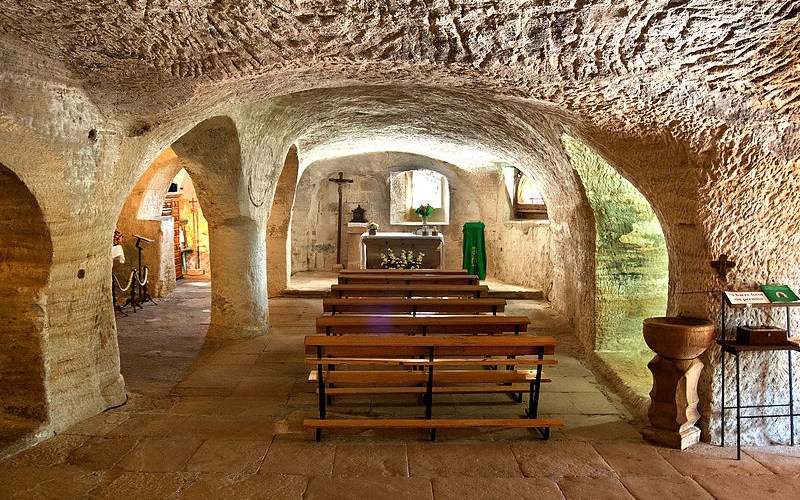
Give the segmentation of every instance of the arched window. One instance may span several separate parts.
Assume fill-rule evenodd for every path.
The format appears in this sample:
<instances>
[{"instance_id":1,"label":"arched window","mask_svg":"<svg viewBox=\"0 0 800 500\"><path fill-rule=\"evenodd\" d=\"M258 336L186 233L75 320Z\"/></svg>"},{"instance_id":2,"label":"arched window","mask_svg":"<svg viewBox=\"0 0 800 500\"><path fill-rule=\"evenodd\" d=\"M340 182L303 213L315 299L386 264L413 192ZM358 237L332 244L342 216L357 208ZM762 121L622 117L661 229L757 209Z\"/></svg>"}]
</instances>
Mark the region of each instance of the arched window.
<instances>
[{"instance_id":1,"label":"arched window","mask_svg":"<svg viewBox=\"0 0 800 500\"><path fill-rule=\"evenodd\" d=\"M505 167L504 171L505 183L509 198L512 204L512 219L523 220L548 220L547 208L538 188L536 181L525 174L515 167Z\"/></svg>"},{"instance_id":2,"label":"arched window","mask_svg":"<svg viewBox=\"0 0 800 500\"><path fill-rule=\"evenodd\" d=\"M449 224L449 184L445 176L431 170L419 169L392 173L390 177L391 209L390 224L422 224L421 218L415 211L419 206L430 204L434 209L434 213L429 219L429 223L440 224Z\"/></svg>"}]
</instances>

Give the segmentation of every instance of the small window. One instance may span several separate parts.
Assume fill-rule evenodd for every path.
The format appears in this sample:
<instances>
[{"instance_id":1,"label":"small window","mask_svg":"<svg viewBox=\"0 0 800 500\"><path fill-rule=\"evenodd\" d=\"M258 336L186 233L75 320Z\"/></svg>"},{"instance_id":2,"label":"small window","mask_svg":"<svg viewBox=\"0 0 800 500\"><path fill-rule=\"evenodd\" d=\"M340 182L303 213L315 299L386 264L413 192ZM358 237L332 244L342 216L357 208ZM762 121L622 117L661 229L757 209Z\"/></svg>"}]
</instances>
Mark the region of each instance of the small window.
<instances>
[{"instance_id":1,"label":"small window","mask_svg":"<svg viewBox=\"0 0 800 500\"><path fill-rule=\"evenodd\" d=\"M523 220L548 220L547 208L538 188L536 181L525 174L515 167L505 167L504 172L505 184L512 206L512 219Z\"/></svg>"},{"instance_id":2,"label":"small window","mask_svg":"<svg viewBox=\"0 0 800 500\"><path fill-rule=\"evenodd\" d=\"M421 218L415 211L419 206L429 204L434 208L434 213L429 219L430 224L447 224L449 220L449 185L446 176L430 170L421 169L393 173L390 177L391 209L390 220L391 224L422 224Z\"/></svg>"}]
</instances>

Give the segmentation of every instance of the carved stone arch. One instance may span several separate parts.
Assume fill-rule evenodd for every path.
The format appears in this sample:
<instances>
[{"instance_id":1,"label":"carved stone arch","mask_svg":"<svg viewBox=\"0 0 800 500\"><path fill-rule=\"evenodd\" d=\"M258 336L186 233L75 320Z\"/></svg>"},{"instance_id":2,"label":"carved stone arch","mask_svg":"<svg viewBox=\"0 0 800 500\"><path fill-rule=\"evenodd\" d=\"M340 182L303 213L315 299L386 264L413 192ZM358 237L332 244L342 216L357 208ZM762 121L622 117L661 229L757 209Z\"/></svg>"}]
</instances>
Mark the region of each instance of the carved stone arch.
<instances>
[{"instance_id":1,"label":"carved stone arch","mask_svg":"<svg viewBox=\"0 0 800 500\"><path fill-rule=\"evenodd\" d=\"M0 447L31 435L48 420L43 344L43 332L47 324L46 300L40 292L48 284L53 255L50 233L39 204L24 182L9 168L0 163L0 300L4 306L0 308L0 367Z\"/></svg>"},{"instance_id":2,"label":"carved stone arch","mask_svg":"<svg viewBox=\"0 0 800 500\"><path fill-rule=\"evenodd\" d=\"M292 212L298 180L299 159L297 146L293 144L289 148L285 158L283 167L279 176L267 225L267 275L268 297L279 296L288 286L291 273L290 257L291 253L291 224Z\"/></svg>"}]
</instances>

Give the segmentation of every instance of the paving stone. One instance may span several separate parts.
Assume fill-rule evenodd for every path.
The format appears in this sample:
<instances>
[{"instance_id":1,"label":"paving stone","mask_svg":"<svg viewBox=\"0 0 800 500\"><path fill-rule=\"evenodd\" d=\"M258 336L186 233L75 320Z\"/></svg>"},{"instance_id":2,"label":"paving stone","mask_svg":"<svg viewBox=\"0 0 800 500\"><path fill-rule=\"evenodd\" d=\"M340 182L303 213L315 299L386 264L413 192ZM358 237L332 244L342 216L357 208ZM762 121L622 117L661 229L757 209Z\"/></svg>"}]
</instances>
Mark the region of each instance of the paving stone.
<instances>
[{"instance_id":1,"label":"paving stone","mask_svg":"<svg viewBox=\"0 0 800 500\"><path fill-rule=\"evenodd\" d=\"M252 440L257 439L269 440L274 432L274 425L270 420L258 417L223 416L215 415L187 416L181 426L176 428L170 433L170 437L197 437L207 439L218 438Z\"/></svg>"},{"instance_id":2,"label":"paving stone","mask_svg":"<svg viewBox=\"0 0 800 500\"><path fill-rule=\"evenodd\" d=\"M259 474L321 475L331 475L333 468L335 446L329 444L312 442L306 443L281 442L276 440L270 447L264 460L259 470Z\"/></svg>"},{"instance_id":3,"label":"paving stone","mask_svg":"<svg viewBox=\"0 0 800 500\"><path fill-rule=\"evenodd\" d=\"M555 482L546 478L481 478L465 477L463 478L436 478L432 480L434 496L435 500L477 500L496 499L501 500L522 499L553 500L564 500Z\"/></svg>"},{"instance_id":4,"label":"paving stone","mask_svg":"<svg viewBox=\"0 0 800 500\"><path fill-rule=\"evenodd\" d=\"M78 423L65 430L62 434L73 434L91 436L101 436L109 432L118 427L121 423L130 418L130 414L126 412L111 410L100 414Z\"/></svg>"},{"instance_id":5,"label":"paving stone","mask_svg":"<svg viewBox=\"0 0 800 500\"><path fill-rule=\"evenodd\" d=\"M215 474L201 474L192 484L182 490L178 498L182 500L274 500L297 499L301 498L307 486L307 478L301 476L279 475L237 475Z\"/></svg>"},{"instance_id":6,"label":"paving stone","mask_svg":"<svg viewBox=\"0 0 800 500\"><path fill-rule=\"evenodd\" d=\"M0 498L5 499L26 491L39 490L38 486L52 483L65 484L75 480L83 482L79 479L89 475L86 470L70 466L38 466L14 465L4 461L0 466Z\"/></svg>"},{"instance_id":7,"label":"paving stone","mask_svg":"<svg viewBox=\"0 0 800 500\"><path fill-rule=\"evenodd\" d=\"M90 492L98 486L103 478L103 473L84 472L83 474L77 473L73 470L65 469L61 469L66 473L56 476L52 475L52 471L48 471L46 476L38 476L43 480L31 488L15 495L13 500L57 500L86 498ZM2 494L0 491L0 498L4 498Z\"/></svg>"},{"instance_id":8,"label":"paving stone","mask_svg":"<svg viewBox=\"0 0 800 500\"><path fill-rule=\"evenodd\" d=\"M714 498L704 489L691 478L682 476L666 480L662 477L629 476L620 478L620 480L627 489L639 500L661 500L670 499L693 500L711 500Z\"/></svg>"},{"instance_id":9,"label":"paving stone","mask_svg":"<svg viewBox=\"0 0 800 500\"><path fill-rule=\"evenodd\" d=\"M186 467L188 471L208 472L239 473L254 474L258 470L271 442L264 440L254 441L210 439L203 442L191 458Z\"/></svg>"},{"instance_id":10,"label":"paving stone","mask_svg":"<svg viewBox=\"0 0 800 500\"><path fill-rule=\"evenodd\" d=\"M730 476L726 475L708 476L699 475L694 477L695 481L717 498L750 500L754 499L763 500L796 500L800 495L800 478L785 476L768 476L764 475L754 476L742 475Z\"/></svg>"},{"instance_id":11,"label":"paving stone","mask_svg":"<svg viewBox=\"0 0 800 500\"><path fill-rule=\"evenodd\" d=\"M180 397L172 407L167 410L168 413L183 415L209 415L215 413L222 404L225 398L220 397L187 396L185 397Z\"/></svg>"},{"instance_id":12,"label":"paving stone","mask_svg":"<svg viewBox=\"0 0 800 500\"><path fill-rule=\"evenodd\" d=\"M303 500L383 500L387 499L398 500L417 500L434 499L430 480L419 478L383 478L379 479L371 478L338 478L312 477L303 496Z\"/></svg>"},{"instance_id":13,"label":"paving stone","mask_svg":"<svg viewBox=\"0 0 800 500\"><path fill-rule=\"evenodd\" d=\"M658 448L658 452L683 475L700 476L721 474L736 475L772 474L772 472L743 452L740 460L736 460L735 448L729 447L724 448L700 443L686 450L679 450L664 448Z\"/></svg>"},{"instance_id":14,"label":"paving stone","mask_svg":"<svg viewBox=\"0 0 800 500\"><path fill-rule=\"evenodd\" d=\"M15 455L9 458L8 462L15 465L35 465L50 466L64 463L69 455L87 441L88 437L81 435L71 435L57 435L33 447Z\"/></svg>"},{"instance_id":15,"label":"paving stone","mask_svg":"<svg viewBox=\"0 0 800 500\"><path fill-rule=\"evenodd\" d=\"M124 472L108 483L102 485L96 490L92 491L92 498L98 500L136 500L173 498L190 480L189 476L185 473L157 473L135 472Z\"/></svg>"},{"instance_id":16,"label":"paving stone","mask_svg":"<svg viewBox=\"0 0 800 500\"><path fill-rule=\"evenodd\" d=\"M637 442L614 441L594 443L594 447L603 458L614 470L619 476L680 476L677 470L667 462L655 447L641 441Z\"/></svg>"},{"instance_id":17,"label":"paving stone","mask_svg":"<svg viewBox=\"0 0 800 500\"><path fill-rule=\"evenodd\" d=\"M777 474L800 475L800 446L765 446L763 447L749 447L743 450L746 454L750 456L772 472Z\"/></svg>"},{"instance_id":18,"label":"paving stone","mask_svg":"<svg viewBox=\"0 0 800 500\"><path fill-rule=\"evenodd\" d=\"M587 415L583 414L573 415L556 415L552 415L563 419L564 423L562 431L567 439L587 441L626 440L640 440L641 436L639 430L623 419L622 415Z\"/></svg>"},{"instance_id":19,"label":"paving stone","mask_svg":"<svg viewBox=\"0 0 800 500\"><path fill-rule=\"evenodd\" d=\"M424 477L428 478L445 477L522 477L522 473L514 455L508 445L487 443L467 444L453 444L430 443L426 444L409 444L407 448L409 464L409 470L411 477Z\"/></svg>"},{"instance_id":20,"label":"paving stone","mask_svg":"<svg viewBox=\"0 0 800 500\"><path fill-rule=\"evenodd\" d=\"M67 463L86 469L99 471L113 468L138 442L139 438L135 437L92 437L82 445L71 453L67 459Z\"/></svg>"},{"instance_id":21,"label":"paving stone","mask_svg":"<svg viewBox=\"0 0 800 500\"><path fill-rule=\"evenodd\" d=\"M190 457L195 453L202 441L195 438L144 438L135 448L120 461L119 465L123 470L143 472L170 472L183 470Z\"/></svg>"},{"instance_id":22,"label":"paving stone","mask_svg":"<svg viewBox=\"0 0 800 500\"><path fill-rule=\"evenodd\" d=\"M374 444L370 445L344 444L336 447L333 471L333 476L356 477L409 477L409 470L405 445Z\"/></svg>"},{"instance_id":23,"label":"paving stone","mask_svg":"<svg viewBox=\"0 0 800 500\"><path fill-rule=\"evenodd\" d=\"M511 449L516 457L525 476L532 477L545 476L549 477L572 476L613 476L614 472L592 446L588 443L555 440L551 439L547 441L520 443L511 443Z\"/></svg>"},{"instance_id":24,"label":"paving stone","mask_svg":"<svg viewBox=\"0 0 800 500\"><path fill-rule=\"evenodd\" d=\"M182 415L133 414L129 418L107 433L106 435L110 437L127 436L141 436L164 437L168 435L181 426L186 417Z\"/></svg>"},{"instance_id":25,"label":"paving stone","mask_svg":"<svg viewBox=\"0 0 800 500\"><path fill-rule=\"evenodd\" d=\"M567 500L582 500L586 499L599 500L633 500L633 496L628 491L625 487L617 478L609 477L564 477L558 480L558 486Z\"/></svg>"}]
</instances>

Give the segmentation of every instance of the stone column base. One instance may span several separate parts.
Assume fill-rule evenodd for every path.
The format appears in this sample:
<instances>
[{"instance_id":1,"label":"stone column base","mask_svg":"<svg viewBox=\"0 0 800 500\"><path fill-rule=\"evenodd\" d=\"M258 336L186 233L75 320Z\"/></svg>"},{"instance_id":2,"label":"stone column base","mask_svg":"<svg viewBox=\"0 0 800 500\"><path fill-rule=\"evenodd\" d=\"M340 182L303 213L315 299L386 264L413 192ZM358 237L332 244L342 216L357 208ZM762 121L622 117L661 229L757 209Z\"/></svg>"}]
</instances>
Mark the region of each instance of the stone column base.
<instances>
[{"instance_id":1,"label":"stone column base","mask_svg":"<svg viewBox=\"0 0 800 500\"><path fill-rule=\"evenodd\" d=\"M695 426L689 428L682 431L667 431L650 426L646 426L642 431L643 437L650 442L671 448L683 450L699 442L701 433L700 429Z\"/></svg>"}]
</instances>

